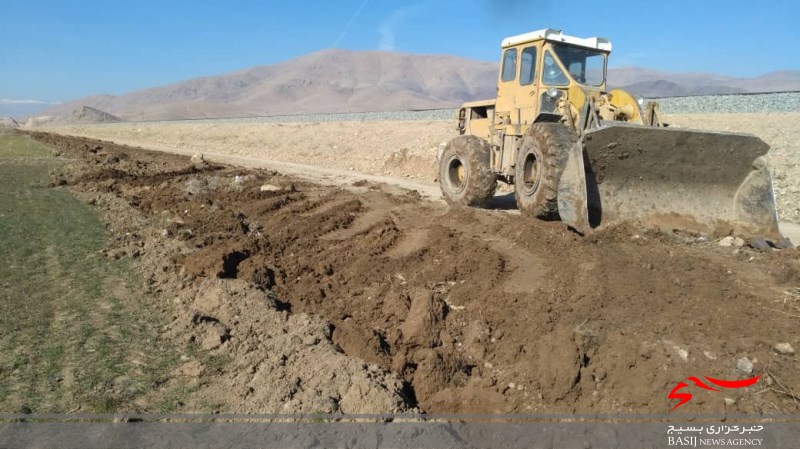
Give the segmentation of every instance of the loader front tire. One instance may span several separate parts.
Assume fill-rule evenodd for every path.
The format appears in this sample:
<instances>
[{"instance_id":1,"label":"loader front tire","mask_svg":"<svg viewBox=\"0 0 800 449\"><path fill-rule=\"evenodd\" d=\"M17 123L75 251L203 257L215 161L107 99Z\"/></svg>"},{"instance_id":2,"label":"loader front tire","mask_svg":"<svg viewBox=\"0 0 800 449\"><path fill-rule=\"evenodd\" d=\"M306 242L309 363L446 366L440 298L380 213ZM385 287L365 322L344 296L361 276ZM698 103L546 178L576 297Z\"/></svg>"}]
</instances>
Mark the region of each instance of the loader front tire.
<instances>
[{"instance_id":1,"label":"loader front tire","mask_svg":"<svg viewBox=\"0 0 800 449\"><path fill-rule=\"evenodd\" d=\"M519 210L524 214L547 220L555 220L559 219L557 199L558 184L567 161L568 151L577 142L577 135L565 125L558 123L536 123L531 125L522 140L516 160L514 181L516 202Z\"/></svg>"},{"instance_id":2,"label":"loader front tire","mask_svg":"<svg viewBox=\"0 0 800 449\"><path fill-rule=\"evenodd\" d=\"M439 181L444 199L451 205L479 207L486 207L489 202L494 195L497 185L497 176L491 169L491 147L489 143L479 137L468 135L462 135L454 138L448 142L443 151L439 163Z\"/></svg>"}]
</instances>

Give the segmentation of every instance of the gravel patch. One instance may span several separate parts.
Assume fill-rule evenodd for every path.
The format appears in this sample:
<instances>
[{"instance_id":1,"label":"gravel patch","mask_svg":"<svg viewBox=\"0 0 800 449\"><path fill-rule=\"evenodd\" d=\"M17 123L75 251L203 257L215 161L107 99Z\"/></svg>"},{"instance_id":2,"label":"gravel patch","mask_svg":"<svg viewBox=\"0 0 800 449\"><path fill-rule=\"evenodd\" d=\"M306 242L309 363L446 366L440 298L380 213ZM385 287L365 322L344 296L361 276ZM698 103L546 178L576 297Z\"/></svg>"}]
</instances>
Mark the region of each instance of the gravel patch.
<instances>
[{"instance_id":1,"label":"gravel patch","mask_svg":"<svg viewBox=\"0 0 800 449\"><path fill-rule=\"evenodd\" d=\"M760 113L783 112L800 112L800 92L726 95L714 95L664 98L654 99L660 103L661 112L667 114L709 114L732 113Z\"/></svg>"}]
</instances>

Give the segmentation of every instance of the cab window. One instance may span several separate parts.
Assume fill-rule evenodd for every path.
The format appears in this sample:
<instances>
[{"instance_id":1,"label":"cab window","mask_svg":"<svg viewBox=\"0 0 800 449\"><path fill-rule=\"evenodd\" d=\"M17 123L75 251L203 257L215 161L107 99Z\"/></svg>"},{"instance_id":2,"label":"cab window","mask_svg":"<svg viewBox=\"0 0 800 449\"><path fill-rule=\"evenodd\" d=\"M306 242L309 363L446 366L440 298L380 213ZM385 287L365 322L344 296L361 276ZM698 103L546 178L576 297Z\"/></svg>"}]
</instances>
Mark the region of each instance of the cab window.
<instances>
[{"instance_id":1,"label":"cab window","mask_svg":"<svg viewBox=\"0 0 800 449\"><path fill-rule=\"evenodd\" d=\"M535 78L535 72L537 53L537 47L529 47L522 50L520 65L521 65L520 80L520 85L529 85L533 83Z\"/></svg>"},{"instance_id":2,"label":"cab window","mask_svg":"<svg viewBox=\"0 0 800 449\"><path fill-rule=\"evenodd\" d=\"M512 81L516 78L516 73L517 49L509 49L505 51L503 58L503 63L501 75L501 79L503 82Z\"/></svg>"},{"instance_id":3,"label":"cab window","mask_svg":"<svg viewBox=\"0 0 800 449\"><path fill-rule=\"evenodd\" d=\"M578 83L594 86L600 86L605 82L606 54L595 50L580 48L559 44L553 44L553 48L557 57L568 71L570 76Z\"/></svg>"},{"instance_id":4,"label":"cab window","mask_svg":"<svg viewBox=\"0 0 800 449\"><path fill-rule=\"evenodd\" d=\"M542 76L544 84L549 85L554 85L558 86L563 85L568 85L569 83L567 76L565 74L549 51L545 51L544 60L543 74Z\"/></svg>"}]
</instances>

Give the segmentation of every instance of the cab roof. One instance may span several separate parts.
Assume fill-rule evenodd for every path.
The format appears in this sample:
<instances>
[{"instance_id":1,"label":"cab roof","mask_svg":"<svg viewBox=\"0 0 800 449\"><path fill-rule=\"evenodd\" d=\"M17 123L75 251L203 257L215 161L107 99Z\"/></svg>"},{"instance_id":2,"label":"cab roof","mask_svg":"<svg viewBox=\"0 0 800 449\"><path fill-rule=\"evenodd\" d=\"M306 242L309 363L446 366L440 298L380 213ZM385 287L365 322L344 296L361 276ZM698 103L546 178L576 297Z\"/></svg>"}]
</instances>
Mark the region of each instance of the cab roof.
<instances>
[{"instance_id":1,"label":"cab roof","mask_svg":"<svg viewBox=\"0 0 800 449\"><path fill-rule=\"evenodd\" d=\"M551 29L543 29L505 38L501 44L503 48L517 45L523 43L541 40L545 40L555 42L561 42L581 47L599 50L602 51L611 52L612 46L610 40L600 37L581 38L563 34L561 30Z\"/></svg>"}]
</instances>

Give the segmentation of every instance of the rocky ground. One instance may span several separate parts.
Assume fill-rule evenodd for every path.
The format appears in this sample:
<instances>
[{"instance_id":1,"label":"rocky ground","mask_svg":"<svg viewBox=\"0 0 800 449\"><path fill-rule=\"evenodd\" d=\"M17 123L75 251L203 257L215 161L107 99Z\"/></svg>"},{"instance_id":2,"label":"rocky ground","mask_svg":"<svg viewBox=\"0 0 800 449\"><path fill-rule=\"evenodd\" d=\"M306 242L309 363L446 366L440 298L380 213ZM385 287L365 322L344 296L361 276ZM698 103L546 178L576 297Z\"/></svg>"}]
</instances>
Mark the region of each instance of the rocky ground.
<instances>
[{"instance_id":1,"label":"rocky ground","mask_svg":"<svg viewBox=\"0 0 800 449\"><path fill-rule=\"evenodd\" d=\"M170 323L163 330L165 337L216 355L218 364L187 361L173 376L192 381L195 391L185 410L200 402L218 404L218 411L388 413L416 409L428 412L667 412L676 402L666 397L676 384L691 375L733 380L761 376L753 387L720 391L691 390L695 398L679 410L690 412L798 412L800 364L794 350L800 347L800 265L797 249L758 251L726 236L652 231L630 222L607 228L583 239L557 223L548 223L491 210L455 209L421 200L416 193L389 194L381 184L360 181L346 188L323 187L268 171L233 167L91 140L36 134L71 164L54 178L100 210L110 226L109 258L132 258L153 291L161 293ZM439 122L420 126L442 129L441 135L420 134L419 147L431 151L448 132ZM341 153L357 164L377 140L368 132L357 150ZM287 130L295 143L323 133L313 127ZM353 127L338 126L342 133L365 132ZM224 143L227 148L243 148L238 140ZM243 132L232 139L258 139ZM332 149L320 147L315 152L330 154ZM380 149L372 161L385 160Z\"/></svg>"}]
</instances>

